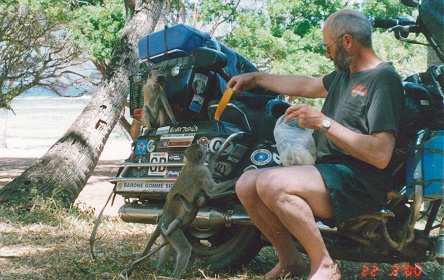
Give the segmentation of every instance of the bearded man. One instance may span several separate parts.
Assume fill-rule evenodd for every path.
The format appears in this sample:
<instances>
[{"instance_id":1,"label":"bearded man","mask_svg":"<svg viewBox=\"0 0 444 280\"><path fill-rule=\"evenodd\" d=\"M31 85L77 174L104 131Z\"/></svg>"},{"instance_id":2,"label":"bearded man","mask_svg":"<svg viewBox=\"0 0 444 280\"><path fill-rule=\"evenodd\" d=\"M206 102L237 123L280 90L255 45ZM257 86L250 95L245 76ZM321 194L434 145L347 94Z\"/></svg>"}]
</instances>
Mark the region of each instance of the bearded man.
<instances>
[{"instance_id":1,"label":"bearded man","mask_svg":"<svg viewBox=\"0 0 444 280\"><path fill-rule=\"evenodd\" d=\"M394 149L400 122L403 100L403 91L401 79L390 63L382 62L377 56L372 46L372 27L370 21L359 11L347 9L336 12L326 20L323 30L324 47L327 57L334 61L335 71L322 77L316 78L299 75L274 75L262 73L249 73L233 77L227 85L236 92L245 91L257 86L263 87L285 95L312 98L326 98L321 112L305 104L293 105L286 110L286 122L295 117L301 127L315 130L314 135L316 146L316 164L247 170L236 183L236 193L253 221L275 248L280 262L266 275L266 279L275 279L286 275L299 276L307 272L308 266L293 242L292 235L297 239L307 252L311 263L308 279L341 279L341 272L328 252L316 223L317 219L339 227L350 218L379 210L386 201L387 194L391 189L393 179L389 165Z\"/></svg>"}]
</instances>

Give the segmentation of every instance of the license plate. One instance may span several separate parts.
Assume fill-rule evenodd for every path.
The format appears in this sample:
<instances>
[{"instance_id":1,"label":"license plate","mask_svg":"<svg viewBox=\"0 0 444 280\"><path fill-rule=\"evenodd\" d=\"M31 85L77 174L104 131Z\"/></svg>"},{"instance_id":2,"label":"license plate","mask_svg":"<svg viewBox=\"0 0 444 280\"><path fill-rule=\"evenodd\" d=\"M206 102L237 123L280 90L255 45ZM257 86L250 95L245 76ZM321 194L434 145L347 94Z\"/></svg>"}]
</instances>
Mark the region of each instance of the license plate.
<instances>
[{"instance_id":1,"label":"license plate","mask_svg":"<svg viewBox=\"0 0 444 280\"><path fill-rule=\"evenodd\" d=\"M170 182L133 182L129 181L127 182L118 182L116 186L116 191L119 192L169 192L174 183Z\"/></svg>"}]
</instances>

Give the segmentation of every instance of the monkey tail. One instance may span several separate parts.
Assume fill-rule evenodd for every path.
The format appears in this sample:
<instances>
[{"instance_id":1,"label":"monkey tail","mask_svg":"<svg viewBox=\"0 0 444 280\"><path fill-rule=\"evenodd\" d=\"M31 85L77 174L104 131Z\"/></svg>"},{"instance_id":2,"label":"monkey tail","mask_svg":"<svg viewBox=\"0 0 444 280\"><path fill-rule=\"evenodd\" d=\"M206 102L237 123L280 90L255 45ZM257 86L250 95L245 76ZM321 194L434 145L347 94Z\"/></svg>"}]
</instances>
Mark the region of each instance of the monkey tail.
<instances>
[{"instance_id":1,"label":"monkey tail","mask_svg":"<svg viewBox=\"0 0 444 280\"><path fill-rule=\"evenodd\" d=\"M160 235L161 233L161 228L159 224L158 224L151 237L148 242L148 243L143 252L140 258L132 263L132 266L134 266L138 264L151 255L159 250L163 247L168 243L168 241L164 241L161 245L151 252L150 251L150 250L154 243Z\"/></svg>"},{"instance_id":2,"label":"monkey tail","mask_svg":"<svg viewBox=\"0 0 444 280\"><path fill-rule=\"evenodd\" d=\"M165 241L159 246L154 250L150 252L150 250L154 243L160 235L161 231L160 225L157 225L151 237L148 242L148 243L143 252L141 255L141 257L132 263L130 268L125 270L121 273L121 275L129 277L138 264L139 264L144 260L159 250L163 247L168 244L168 241Z\"/></svg>"},{"instance_id":3,"label":"monkey tail","mask_svg":"<svg viewBox=\"0 0 444 280\"><path fill-rule=\"evenodd\" d=\"M161 230L160 225L157 225L152 235L149 240L147 245L144 250L141 256L142 257L144 257L147 253L148 255L149 250L150 250L154 243L160 235L161 234Z\"/></svg>"},{"instance_id":4,"label":"monkey tail","mask_svg":"<svg viewBox=\"0 0 444 280\"><path fill-rule=\"evenodd\" d=\"M95 222L94 221L94 225L90 238L90 248L91 254L93 259L97 261L97 259L94 253L94 245L96 237L96 235L99 225L100 225L102 216L105 209L105 208L111 199L112 199L114 192L111 192L106 202L98 216Z\"/></svg>"},{"instance_id":5,"label":"monkey tail","mask_svg":"<svg viewBox=\"0 0 444 280\"><path fill-rule=\"evenodd\" d=\"M148 253L132 263L132 267L133 266L138 264L150 256L158 251L169 243L169 241L165 240L164 242L155 249L152 251Z\"/></svg>"}]
</instances>

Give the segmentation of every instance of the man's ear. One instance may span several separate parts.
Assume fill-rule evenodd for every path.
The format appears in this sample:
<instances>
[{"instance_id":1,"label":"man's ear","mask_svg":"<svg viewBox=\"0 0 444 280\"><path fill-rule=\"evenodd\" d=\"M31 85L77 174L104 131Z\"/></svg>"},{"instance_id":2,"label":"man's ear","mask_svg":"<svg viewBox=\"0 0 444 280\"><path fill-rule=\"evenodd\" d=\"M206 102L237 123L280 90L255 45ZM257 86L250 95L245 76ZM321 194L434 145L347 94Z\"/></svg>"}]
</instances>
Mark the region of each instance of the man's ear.
<instances>
[{"instance_id":1,"label":"man's ear","mask_svg":"<svg viewBox=\"0 0 444 280\"><path fill-rule=\"evenodd\" d=\"M353 37L353 36L349 34L345 34L340 40L338 43L342 44L342 45L346 50L350 50L350 49L356 41Z\"/></svg>"}]
</instances>

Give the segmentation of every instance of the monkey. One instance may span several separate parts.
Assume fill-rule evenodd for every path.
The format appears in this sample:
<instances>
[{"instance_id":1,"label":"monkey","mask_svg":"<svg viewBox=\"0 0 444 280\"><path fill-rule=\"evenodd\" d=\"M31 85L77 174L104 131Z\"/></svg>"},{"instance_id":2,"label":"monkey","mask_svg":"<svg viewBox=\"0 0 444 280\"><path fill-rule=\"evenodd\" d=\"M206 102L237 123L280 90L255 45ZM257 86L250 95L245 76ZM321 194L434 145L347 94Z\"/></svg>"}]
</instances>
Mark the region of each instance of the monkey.
<instances>
[{"instance_id":1,"label":"monkey","mask_svg":"<svg viewBox=\"0 0 444 280\"><path fill-rule=\"evenodd\" d=\"M130 268L123 272L123 276L129 276L136 266L144 259L159 249L161 249L158 262L156 269L156 273L160 273L166 263L169 259L173 249L177 252L175 268L173 274L174 278L179 278L188 264L191 254L192 248L185 235L183 229L191 224L197 215L199 208L204 205L207 196L211 197L224 191L236 183L237 178L219 183L214 182L212 175L212 171L204 165L207 158L207 151L203 145L195 143L188 147L185 151L186 162L182 169L178 178L175 182L167 195L163 210L157 219L157 225L142 254L140 259L133 262ZM217 153L210 157L208 166L212 167L217 158L226 147L227 141L222 146ZM150 253L149 252L155 241L160 235L165 241L157 249Z\"/></svg>"},{"instance_id":2,"label":"monkey","mask_svg":"<svg viewBox=\"0 0 444 280\"><path fill-rule=\"evenodd\" d=\"M127 21L129 20L131 11L134 11L136 8L136 1L134 0L124 0L125 10L125 21Z\"/></svg>"},{"instance_id":3,"label":"monkey","mask_svg":"<svg viewBox=\"0 0 444 280\"><path fill-rule=\"evenodd\" d=\"M130 15L131 11L140 11L143 4L143 1L141 0L124 0L125 10L125 19L127 22L130 18Z\"/></svg>"},{"instance_id":4,"label":"monkey","mask_svg":"<svg viewBox=\"0 0 444 280\"><path fill-rule=\"evenodd\" d=\"M158 70L153 70L148 74L148 78L146 82L143 87L144 101L142 112L141 122L148 128L157 128L163 126L167 123L167 116L169 116L172 124L177 125L177 122L174 115L168 102L167 97L162 87L163 82L166 76L162 71Z\"/></svg>"}]
</instances>

